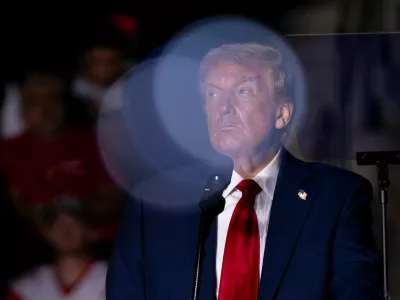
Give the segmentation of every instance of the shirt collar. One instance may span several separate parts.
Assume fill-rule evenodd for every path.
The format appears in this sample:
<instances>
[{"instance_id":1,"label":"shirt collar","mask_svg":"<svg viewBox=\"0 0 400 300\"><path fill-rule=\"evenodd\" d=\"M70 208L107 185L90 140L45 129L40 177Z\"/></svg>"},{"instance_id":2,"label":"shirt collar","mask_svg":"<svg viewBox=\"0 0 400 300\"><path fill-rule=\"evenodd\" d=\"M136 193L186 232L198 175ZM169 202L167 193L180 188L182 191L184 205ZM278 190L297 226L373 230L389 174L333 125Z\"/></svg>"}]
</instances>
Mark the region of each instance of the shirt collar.
<instances>
[{"instance_id":1,"label":"shirt collar","mask_svg":"<svg viewBox=\"0 0 400 300\"><path fill-rule=\"evenodd\" d=\"M279 151L269 164L252 179L257 182L264 192L272 199L276 184L279 171L282 149L279 150ZM244 179L234 170L233 170L230 183L223 193L223 195L225 198L235 191L237 185Z\"/></svg>"}]
</instances>

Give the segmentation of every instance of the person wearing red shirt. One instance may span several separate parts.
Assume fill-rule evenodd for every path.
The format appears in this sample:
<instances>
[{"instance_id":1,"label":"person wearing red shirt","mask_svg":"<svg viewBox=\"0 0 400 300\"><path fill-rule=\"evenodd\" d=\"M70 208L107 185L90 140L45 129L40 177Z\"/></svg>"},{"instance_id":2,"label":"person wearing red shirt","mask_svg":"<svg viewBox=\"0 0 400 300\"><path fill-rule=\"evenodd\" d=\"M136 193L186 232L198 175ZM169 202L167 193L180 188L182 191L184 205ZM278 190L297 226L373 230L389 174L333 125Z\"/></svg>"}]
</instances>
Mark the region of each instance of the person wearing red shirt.
<instances>
[{"instance_id":1,"label":"person wearing red shirt","mask_svg":"<svg viewBox=\"0 0 400 300\"><path fill-rule=\"evenodd\" d=\"M43 205L61 195L70 195L86 200L94 216L94 224L99 233L99 238L114 234L114 226L107 226L111 224L115 224L122 206L123 199L122 194L109 177L102 164L95 137L91 129L75 128L68 128L65 121L65 99L61 81L54 77L44 74L34 74L26 78L21 90L22 106L22 114L26 130L19 136L3 141L0 150L0 167L6 178L8 187L16 211L27 220L40 225Z\"/></svg>"}]
</instances>

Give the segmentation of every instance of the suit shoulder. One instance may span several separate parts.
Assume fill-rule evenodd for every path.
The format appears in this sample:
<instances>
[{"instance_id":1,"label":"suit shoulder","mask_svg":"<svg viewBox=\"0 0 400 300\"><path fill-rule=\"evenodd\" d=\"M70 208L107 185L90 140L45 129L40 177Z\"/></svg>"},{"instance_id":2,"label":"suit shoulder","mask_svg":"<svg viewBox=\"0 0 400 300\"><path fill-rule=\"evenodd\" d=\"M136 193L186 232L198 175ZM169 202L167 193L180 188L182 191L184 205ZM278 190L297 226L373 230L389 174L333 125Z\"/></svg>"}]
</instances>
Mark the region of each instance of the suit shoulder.
<instances>
[{"instance_id":1,"label":"suit shoulder","mask_svg":"<svg viewBox=\"0 0 400 300\"><path fill-rule=\"evenodd\" d=\"M211 169L199 163L190 164L181 166L171 169L162 171L157 173L157 174L138 183L132 188L134 194L141 193L158 188L156 189L171 188L174 186L187 185L204 185L207 179L212 173Z\"/></svg>"},{"instance_id":2,"label":"suit shoulder","mask_svg":"<svg viewBox=\"0 0 400 300\"><path fill-rule=\"evenodd\" d=\"M155 211L165 212L165 211L177 213L191 211L198 208L198 202L204 190L208 178L213 173L211 169L201 164L193 164L182 166L162 172L139 183L131 190L131 205L136 207L140 206L142 212Z\"/></svg>"},{"instance_id":3,"label":"suit shoulder","mask_svg":"<svg viewBox=\"0 0 400 300\"><path fill-rule=\"evenodd\" d=\"M344 186L353 187L360 185L365 185L372 186L368 179L352 171L342 168L324 163L310 162L312 163L306 163L309 167L311 171L310 176L313 181L322 182L329 182L329 185L339 186L337 187L343 188Z\"/></svg>"}]
</instances>

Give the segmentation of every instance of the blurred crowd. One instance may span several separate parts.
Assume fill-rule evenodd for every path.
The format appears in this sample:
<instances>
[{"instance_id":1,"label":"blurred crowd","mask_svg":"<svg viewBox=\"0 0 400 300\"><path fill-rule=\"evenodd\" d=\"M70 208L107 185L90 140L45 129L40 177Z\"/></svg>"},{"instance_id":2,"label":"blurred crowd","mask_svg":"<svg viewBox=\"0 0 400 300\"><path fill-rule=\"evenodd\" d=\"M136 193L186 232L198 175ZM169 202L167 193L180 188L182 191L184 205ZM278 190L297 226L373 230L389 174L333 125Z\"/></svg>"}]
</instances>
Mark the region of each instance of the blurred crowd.
<instances>
[{"instance_id":1,"label":"blurred crowd","mask_svg":"<svg viewBox=\"0 0 400 300\"><path fill-rule=\"evenodd\" d=\"M104 166L96 139L95 125L101 108L102 100L107 90L123 72L123 58L120 50L115 44L96 43L87 48L81 57L81 69L70 77L47 70L29 70L21 81L5 86L2 106L0 160L2 204L3 235L5 243L1 245L8 254L2 266L3 291L9 299L59 299L63 295L72 295L74 299L105 299L105 278L107 267L106 263L126 196L110 177Z\"/></svg>"}]
</instances>

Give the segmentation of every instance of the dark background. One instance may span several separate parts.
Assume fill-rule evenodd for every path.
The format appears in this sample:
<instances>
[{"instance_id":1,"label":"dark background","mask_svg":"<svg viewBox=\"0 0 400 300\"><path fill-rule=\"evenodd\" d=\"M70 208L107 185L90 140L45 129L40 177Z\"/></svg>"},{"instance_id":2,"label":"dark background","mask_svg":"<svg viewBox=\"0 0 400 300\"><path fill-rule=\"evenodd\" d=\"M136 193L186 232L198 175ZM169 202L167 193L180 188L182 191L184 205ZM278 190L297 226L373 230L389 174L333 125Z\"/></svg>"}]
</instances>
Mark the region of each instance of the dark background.
<instances>
[{"instance_id":1,"label":"dark background","mask_svg":"<svg viewBox=\"0 0 400 300\"><path fill-rule=\"evenodd\" d=\"M137 49L128 55L140 60L147 56L150 52L159 47L181 29L196 20L219 14L227 14L242 15L256 19L279 31L279 21L282 14L287 11L309 1L276 1L268 5L263 1L246 2L245 6L239 3L235 5L216 1L210 2L205 1L169 2L160 5L153 1L141 3L136 1L114 1L90 4L70 2L66 4L58 2L35 2L29 5L19 3L10 8L2 9L4 16L3 21L4 37L2 45L3 51L3 70L6 80L18 79L22 72L29 68L47 67L61 69L67 71L73 70L76 65L76 58L85 46L93 41L109 39L123 44L127 41L122 41L121 34L107 19L107 13L121 13L132 17L138 20L138 29L136 39Z\"/></svg>"}]
</instances>

